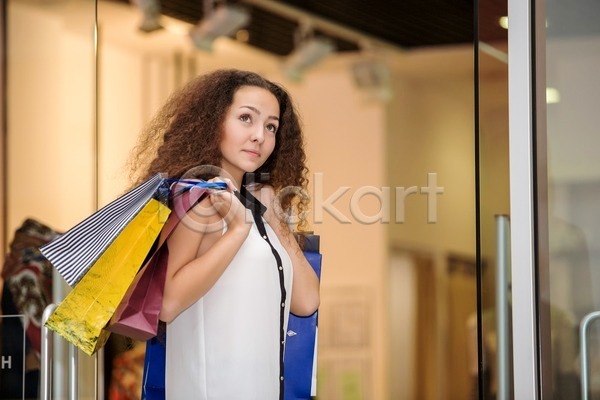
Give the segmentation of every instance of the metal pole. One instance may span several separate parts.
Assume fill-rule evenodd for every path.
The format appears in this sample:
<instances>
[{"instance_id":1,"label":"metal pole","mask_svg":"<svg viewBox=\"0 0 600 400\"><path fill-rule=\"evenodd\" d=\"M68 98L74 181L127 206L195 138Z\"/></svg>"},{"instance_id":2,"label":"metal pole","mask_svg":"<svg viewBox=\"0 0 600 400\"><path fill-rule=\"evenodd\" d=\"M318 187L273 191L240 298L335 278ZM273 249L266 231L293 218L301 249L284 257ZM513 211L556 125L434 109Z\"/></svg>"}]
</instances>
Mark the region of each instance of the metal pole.
<instances>
[{"instance_id":1,"label":"metal pole","mask_svg":"<svg viewBox=\"0 0 600 400\"><path fill-rule=\"evenodd\" d=\"M77 400L78 398L78 350L76 346L70 343L68 348L69 350L69 400Z\"/></svg>"},{"instance_id":2,"label":"metal pole","mask_svg":"<svg viewBox=\"0 0 600 400\"><path fill-rule=\"evenodd\" d=\"M53 340L51 332L45 325L46 322L57 306L56 304L49 304L44 310L42 317L42 325L41 332L42 336L41 347L41 375L40 396L40 400L51 400L52 384L52 372Z\"/></svg>"},{"instance_id":3,"label":"metal pole","mask_svg":"<svg viewBox=\"0 0 600 400\"><path fill-rule=\"evenodd\" d=\"M104 385L105 381L104 374L104 349L103 347L98 350L96 354L96 382L95 399L103 400L105 398L104 391Z\"/></svg>"},{"instance_id":4,"label":"metal pole","mask_svg":"<svg viewBox=\"0 0 600 400\"><path fill-rule=\"evenodd\" d=\"M67 366L67 355L66 346L67 342L59 335L49 335L52 342L52 355L49 361L52 365L52 373L51 377L52 381L50 398L63 399L67 399L67 384L66 380ZM52 272L52 289L54 308L58 307L58 304L65 298L68 287L65 281L55 268Z\"/></svg>"},{"instance_id":5,"label":"metal pole","mask_svg":"<svg viewBox=\"0 0 600 400\"><path fill-rule=\"evenodd\" d=\"M509 340L510 336L509 293L508 277L510 272L509 268L510 252L509 221L509 217L505 215L496 215L496 231L497 235L496 240L497 245L496 252L496 303L497 347L497 400L507 400L511 398L509 381L510 377Z\"/></svg>"}]
</instances>

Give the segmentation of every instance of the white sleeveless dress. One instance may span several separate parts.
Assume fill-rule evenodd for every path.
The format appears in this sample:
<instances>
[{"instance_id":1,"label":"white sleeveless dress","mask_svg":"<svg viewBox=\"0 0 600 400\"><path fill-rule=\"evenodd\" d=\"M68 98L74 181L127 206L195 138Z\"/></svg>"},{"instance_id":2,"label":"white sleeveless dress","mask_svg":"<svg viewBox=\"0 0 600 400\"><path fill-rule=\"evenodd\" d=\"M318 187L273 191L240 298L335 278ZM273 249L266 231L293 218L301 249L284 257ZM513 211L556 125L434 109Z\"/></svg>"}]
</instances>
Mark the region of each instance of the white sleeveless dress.
<instances>
[{"instance_id":1,"label":"white sleeveless dress","mask_svg":"<svg viewBox=\"0 0 600 400\"><path fill-rule=\"evenodd\" d=\"M287 331L293 277L291 260L270 226L265 223L269 241L278 252L282 262L278 266L269 244L261 235L254 222L250 233L231 263L209 292L181 314L167 326L166 400L276 400L280 398L281 362L283 349L281 332ZM287 293L285 302L281 303L282 283ZM279 274L279 267L283 268L283 280ZM281 315L282 305L285 311Z\"/></svg>"}]
</instances>

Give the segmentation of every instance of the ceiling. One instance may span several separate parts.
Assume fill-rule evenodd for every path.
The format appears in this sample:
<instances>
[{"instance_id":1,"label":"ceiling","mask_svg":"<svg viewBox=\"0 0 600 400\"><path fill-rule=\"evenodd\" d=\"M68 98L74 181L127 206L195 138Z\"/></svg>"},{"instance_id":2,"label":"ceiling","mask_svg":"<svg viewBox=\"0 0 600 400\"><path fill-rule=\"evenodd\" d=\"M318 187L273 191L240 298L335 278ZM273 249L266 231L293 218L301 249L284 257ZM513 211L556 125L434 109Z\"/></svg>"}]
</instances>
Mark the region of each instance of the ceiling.
<instances>
[{"instance_id":1,"label":"ceiling","mask_svg":"<svg viewBox=\"0 0 600 400\"><path fill-rule=\"evenodd\" d=\"M318 36L325 36L334 41L337 52L354 51L362 47L356 37L362 37L370 42L404 50L434 46L466 44L473 43L474 37L474 20L475 0L373 0L369 1L353 0L240 0L226 2L230 4L236 3L249 9L251 17L250 24L245 28L248 32L247 44L277 55L289 55L295 47L295 34L301 20L314 18L324 24L313 24L313 35ZM480 35L482 39L490 41L506 39L506 31L498 26L497 22L499 17L506 14L506 0L485 0L486 7L480 6L480 13L487 23L481 24ZM202 19L204 3L202 0L159 0L162 14L190 23L195 23Z\"/></svg>"}]
</instances>

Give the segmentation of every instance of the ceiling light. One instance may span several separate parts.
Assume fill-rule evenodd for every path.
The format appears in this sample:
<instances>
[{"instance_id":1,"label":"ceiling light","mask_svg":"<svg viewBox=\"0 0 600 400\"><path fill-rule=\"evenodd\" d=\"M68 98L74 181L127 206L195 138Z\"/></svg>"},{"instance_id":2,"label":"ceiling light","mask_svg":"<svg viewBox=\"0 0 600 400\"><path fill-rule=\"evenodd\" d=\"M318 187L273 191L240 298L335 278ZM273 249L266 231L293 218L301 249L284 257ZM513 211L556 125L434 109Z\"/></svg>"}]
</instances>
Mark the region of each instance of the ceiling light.
<instances>
[{"instance_id":1,"label":"ceiling light","mask_svg":"<svg viewBox=\"0 0 600 400\"><path fill-rule=\"evenodd\" d=\"M288 55L282 65L282 69L287 77L292 80L299 81L307 69L313 67L323 60L335 50L335 46L332 40L326 38L312 37L301 42L289 56Z\"/></svg>"},{"instance_id":2,"label":"ceiling light","mask_svg":"<svg viewBox=\"0 0 600 400\"><path fill-rule=\"evenodd\" d=\"M501 27L505 29L508 29L508 18L507 16L504 16L500 17L498 22Z\"/></svg>"},{"instance_id":3,"label":"ceiling light","mask_svg":"<svg viewBox=\"0 0 600 400\"><path fill-rule=\"evenodd\" d=\"M190 36L195 46L199 49L211 51L213 42L217 38L221 36L232 36L240 29L248 24L250 20L250 14L245 8L233 5L222 5L215 9L190 30Z\"/></svg>"},{"instance_id":4,"label":"ceiling light","mask_svg":"<svg viewBox=\"0 0 600 400\"><path fill-rule=\"evenodd\" d=\"M560 93L557 88L547 87L546 90L546 103L549 104L555 104L560 102Z\"/></svg>"}]
</instances>

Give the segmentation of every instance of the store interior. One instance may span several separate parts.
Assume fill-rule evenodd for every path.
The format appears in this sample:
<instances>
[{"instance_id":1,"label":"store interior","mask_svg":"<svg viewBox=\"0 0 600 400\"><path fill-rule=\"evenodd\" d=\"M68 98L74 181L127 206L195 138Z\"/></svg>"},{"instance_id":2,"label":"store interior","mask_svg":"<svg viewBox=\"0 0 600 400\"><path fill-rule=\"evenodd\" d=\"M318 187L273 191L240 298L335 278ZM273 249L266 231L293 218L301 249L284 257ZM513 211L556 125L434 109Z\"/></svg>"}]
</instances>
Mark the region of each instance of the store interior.
<instances>
[{"instance_id":1,"label":"store interior","mask_svg":"<svg viewBox=\"0 0 600 400\"><path fill-rule=\"evenodd\" d=\"M480 45L476 70L474 43L440 45L406 49L378 43L327 55L316 65L292 71L283 67L285 58L231 37L219 37L210 42L210 49L200 49L190 38L191 23L162 15L159 29L141 29L143 16L133 3L106 1L27 1L7 1L7 92L4 207L7 211L3 234L7 248L26 219L32 219L57 232L63 232L124 192L129 186L126 160L142 128L170 93L196 75L219 68L252 69L285 86L296 101L304 127L309 170L310 229L319 236L323 256L318 351L318 399L477 399L477 279L476 162L483 164L481 182L489 199L482 208L481 232L493 230L494 214L508 214L507 68L504 42ZM143 345L115 339L105 370L106 399L116 387L138 393ZM494 238L484 236L480 246L482 307L493 306L494 292L489 274L494 262ZM93 398L96 359L79 354L79 399ZM53 371L60 387L66 386L66 365ZM55 299L69 290L65 284L56 280L52 283ZM494 320L485 321L484 338L494 333ZM485 381L486 390L494 391L494 379ZM482 129L476 144L476 120Z\"/></svg>"}]
</instances>

